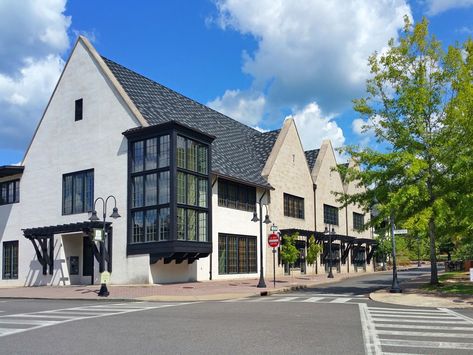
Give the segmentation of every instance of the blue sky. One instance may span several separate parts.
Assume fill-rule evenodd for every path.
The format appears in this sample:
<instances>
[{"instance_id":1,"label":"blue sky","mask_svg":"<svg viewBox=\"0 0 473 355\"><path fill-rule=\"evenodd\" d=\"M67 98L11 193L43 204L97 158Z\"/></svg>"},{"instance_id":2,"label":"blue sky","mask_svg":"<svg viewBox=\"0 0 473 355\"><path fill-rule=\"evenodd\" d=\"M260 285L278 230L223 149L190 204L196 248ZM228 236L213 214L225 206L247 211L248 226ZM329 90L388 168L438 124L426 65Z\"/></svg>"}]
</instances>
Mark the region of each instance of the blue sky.
<instances>
[{"instance_id":1,"label":"blue sky","mask_svg":"<svg viewBox=\"0 0 473 355\"><path fill-rule=\"evenodd\" d=\"M446 46L473 36L473 0L403 0L337 1L231 0L105 1L83 0L3 0L0 4L0 36L0 165L13 164L20 161L78 34L83 34L91 40L99 53L179 92L254 127L266 130L279 128L287 115L295 118L305 149L317 148L322 139L329 138L337 146L357 143L372 144L370 137L360 133L361 122L351 110L351 99L362 96L368 74L366 60L369 54L386 46L389 38L396 37L406 14L418 21L425 15L430 21L430 29Z\"/></svg>"}]
</instances>

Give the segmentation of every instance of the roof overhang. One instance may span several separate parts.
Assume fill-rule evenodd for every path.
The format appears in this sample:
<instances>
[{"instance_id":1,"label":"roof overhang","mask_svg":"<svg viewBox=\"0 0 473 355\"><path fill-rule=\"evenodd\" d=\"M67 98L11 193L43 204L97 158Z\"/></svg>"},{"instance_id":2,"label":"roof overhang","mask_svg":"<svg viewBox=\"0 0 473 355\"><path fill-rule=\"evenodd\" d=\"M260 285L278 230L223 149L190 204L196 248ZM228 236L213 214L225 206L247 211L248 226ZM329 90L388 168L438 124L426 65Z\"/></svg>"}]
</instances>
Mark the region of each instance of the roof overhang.
<instances>
[{"instance_id":1,"label":"roof overhang","mask_svg":"<svg viewBox=\"0 0 473 355\"><path fill-rule=\"evenodd\" d=\"M317 241L330 241L330 237L332 241L339 241L345 243L352 243L360 245L365 244L369 245L372 244L376 244L376 240L371 239L367 238L359 238L352 236L343 235L337 234L328 235L323 232L307 230L298 229L292 228L294 229L281 229L280 231L282 235L290 235L295 234L309 238L310 236L314 236Z\"/></svg>"},{"instance_id":2,"label":"roof overhang","mask_svg":"<svg viewBox=\"0 0 473 355\"><path fill-rule=\"evenodd\" d=\"M24 170L24 166L10 165L6 165L4 166L0 166L0 178L1 178L22 174Z\"/></svg>"},{"instance_id":3,"label":"roof overhang","mask_svg":"<svg viewBox=\"0 0 473 355\"><path fill-rule=\"evenodd\" d=\"M223 179L247 185L267 190L276 190L269 184L260 184L237 178L223 174L217 171L212 171L213 176L214 175L218 178L223 178Z\"/></svg>"},{"instance_id":4,"label":"roof overhang","mask_svg":"<svg viewBox=\"0 0 473 355\"><path fill-rule=\"evenodd\" d=\"M165 130L169 130L175 128L182 131L187 131L192 132L193 137L196 135L200 138L206 142L211 143L216 137L205 132L173 120L156 125L153 125L145 127L138 127L132 128L122 133L126 138L130 138L134 139L139 138L142 136L153 134L155 133L158 134Z\"/></svg>"},{"instance_id":5,"label":"roof overhang","mask_svg":"<svg viewBox=\"0 0 473 355\"><path fill-rule=\"evenodd\" d=\"M31 228L22 229L24 237L31 239L40 238L44 238L52 236L55 234L62 234L78 232L87 232L95 228L102 229L103 227L103 222L99 221L87 221L83 222L73 223L52 226L48 226ZM110 226L112 222L107 222L106 227Z\"/></svg>"}]
</instances>

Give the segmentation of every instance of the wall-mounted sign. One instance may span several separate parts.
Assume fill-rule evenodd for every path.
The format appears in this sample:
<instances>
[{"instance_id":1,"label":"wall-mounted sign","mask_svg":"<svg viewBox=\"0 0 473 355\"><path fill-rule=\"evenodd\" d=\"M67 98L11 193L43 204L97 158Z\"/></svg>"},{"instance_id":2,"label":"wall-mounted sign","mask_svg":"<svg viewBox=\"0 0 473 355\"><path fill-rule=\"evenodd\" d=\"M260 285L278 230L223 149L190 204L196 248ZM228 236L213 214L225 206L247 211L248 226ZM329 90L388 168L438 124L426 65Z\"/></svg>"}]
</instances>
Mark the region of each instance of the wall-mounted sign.
<instances>
[{"instance_id":1,"label":"wall-mounted sign","mask_svg":"<svg viewBox=\"0 0 473 355\"><path fill-rule=\"evenodd\" d=\"M101 273L101 279L100 283L103 284L108 284L110 281L110 273L106 271L105 271Z\"/></svg>"},{"instance_id":2,"label":"wall-mounted sign","mask_svg":"<svg viewBox=\"0 0 473 355\"><path fill-rule=\"evenodd\" d=\"M93 229L93 240L96 241L103 242L104 238L104 233L103 229Z\"/></svg>"}]
</instances>

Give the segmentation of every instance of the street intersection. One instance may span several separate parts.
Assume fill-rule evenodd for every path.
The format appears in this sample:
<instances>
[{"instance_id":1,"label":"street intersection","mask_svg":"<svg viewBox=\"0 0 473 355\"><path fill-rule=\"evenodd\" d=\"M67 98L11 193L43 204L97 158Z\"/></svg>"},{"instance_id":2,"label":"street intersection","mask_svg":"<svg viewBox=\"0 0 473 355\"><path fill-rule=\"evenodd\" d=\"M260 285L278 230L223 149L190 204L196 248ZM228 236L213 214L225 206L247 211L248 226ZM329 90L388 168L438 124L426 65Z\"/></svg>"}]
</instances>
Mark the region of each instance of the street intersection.
<instances>
[{"instance_id":1,"label":"street intersection","mask_svg":"<svg viewBox=\"0 0 473 355\"><path fill-rule=\"evenodd\" d=\"M368 299L369 291L385 286L389 281L389 275L378 275L365 276L321 287L261 297L240 298L220 301L182 302L111 302L5 299L0 302L0 353L23 354L92 354L197 353L262 354L266 353L335 354L471 354L473 350L473 314L471 310L439 308L409 307L376 302Z\"/></svg>"}]
</instances>

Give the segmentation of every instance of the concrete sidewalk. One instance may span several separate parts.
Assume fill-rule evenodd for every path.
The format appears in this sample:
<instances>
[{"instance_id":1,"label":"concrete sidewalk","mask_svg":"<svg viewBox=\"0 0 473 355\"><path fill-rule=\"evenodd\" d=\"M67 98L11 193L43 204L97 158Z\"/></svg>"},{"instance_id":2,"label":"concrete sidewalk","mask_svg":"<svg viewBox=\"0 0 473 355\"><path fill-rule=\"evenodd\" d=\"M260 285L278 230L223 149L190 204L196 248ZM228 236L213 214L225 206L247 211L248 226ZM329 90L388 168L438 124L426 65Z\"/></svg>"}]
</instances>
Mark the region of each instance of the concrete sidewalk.
<instances>
[{"instance_id":1,"label":"concrete sidewalk","mask_svg":"<svg viewBox=\"0 0 473 355\"><path fill-rule=\"evenodd\" d=\"M0 288L0 298L52 299L90 300L167 301L190 301L223 300L266 295L331 283L337 282L344 279L367 275L361 272L352 274L334 274L334 279L328 279L325 274L316 275L278 276L276 282L276 287L273 287L273 278L266 278L266 288L257 288L258 278L221 281L210 281L169 284L135 285L120 286L116 285L109 285L108 289L111 294L107 297L97 297L100 285L82 286L56 286L18 287Z\"/></svg>"},{"instance_id":2,"label":"concrete sidewalk","mask_svg":"<svg viewBox=\"0 0 473 355\"><path fill-rule=\"evenodd\" d=\"M430 275L425 275L415 279L403 282L400 285L403 293L390 293L388 289L379 290L370 294L369 298L374 301L400 305L417 307L452 308L473 308L473 297L469 296L462 296L442 295L438 293L433 293L423 290L422 286L426 284L430 281Z\"/></svg>"}]
</instances>

